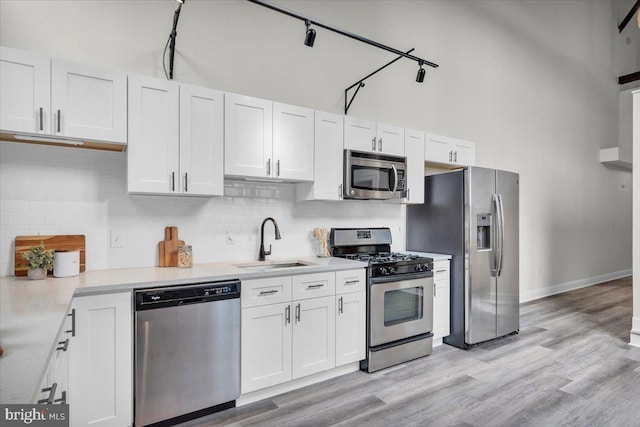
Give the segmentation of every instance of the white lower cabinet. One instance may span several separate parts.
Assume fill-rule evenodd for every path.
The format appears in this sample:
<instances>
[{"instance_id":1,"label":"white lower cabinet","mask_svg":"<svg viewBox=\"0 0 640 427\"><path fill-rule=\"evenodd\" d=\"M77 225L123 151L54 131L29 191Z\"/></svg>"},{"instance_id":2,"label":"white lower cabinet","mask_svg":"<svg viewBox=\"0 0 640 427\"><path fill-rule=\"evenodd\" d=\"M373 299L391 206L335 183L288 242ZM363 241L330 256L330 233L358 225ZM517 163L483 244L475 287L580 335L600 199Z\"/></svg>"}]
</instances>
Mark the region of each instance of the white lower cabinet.
<instances>
[{"instance_id":1,"label":"white lower cabinet","mask_svg":"<svg viewBox=\"0 0 640 427\"><path fill-rule=\"evenodd\" d=\"M330 296L299 301L294 301L293 342L292 352L293 356L293 379L299 378L330 369L335 367L335 348L336 344L334 296Z\"/></svg>"},{"instance_id":2,"label":"white lower cabinet","mask_svg":"<svg viewBox=\"0 0 640 427\"><path fill-rule=\"evenodd\" d=\"M132 425L133 419L133 402L132 301L131 292L124 292L80 297L75 297L72 302L72 332L69 345L69 369L68 374L69 384L70 426L108 426L119 427Z\"/></svg>"},{"instance_id":3,"label":"white lower cabinet","mask_svg":"<svg viewBox=\"0 0 640 427\"><path fill-rule=\"evenodd\" d=\"M351 362L356 362L364 358L366 312L364 290L364 269L359 270L321 273L252 280L243 280L242 285L241 367L241 394L247 393L332 369ZM344 288L345 284L354 292L336 295L336 287Z\"/></svg>"},{"instance_id":4,"label":"white lower cabinet","mask_svg":"<svg viewBox=\"0 0 640 427\"><path fill-rule=\"evenodd\" d=\"M434 296L433 327L434 339L440 339L450 335L450 260L439 260L434 262Z\"/></svg>"},{"instance_id":5,"label":"white lower cabinet","mask_svg":"<svg viewBox=\"0 0 640 427\"><path fill-rule=\"evenodd\" d=\"M335 365L340 366L350 363L359 361L365 359L366 327L366 292L357 292L339 295L335 296L336 306L336 333L335 346L336 350Z\"/></svg>"},{"instance_id":6,"label":"white lower cabinet","mask_svg":"<svg viewBox=\"0 0 640 427\"><path fill-rule=\"evenodd\" d=\"M245 393L285 382L291 380L292 355L291 348L292 342L291 303L280 303L242 309L241 322L241 392ZM243 282L243 293L247 282Z\"/></svg>"}]
</instances>

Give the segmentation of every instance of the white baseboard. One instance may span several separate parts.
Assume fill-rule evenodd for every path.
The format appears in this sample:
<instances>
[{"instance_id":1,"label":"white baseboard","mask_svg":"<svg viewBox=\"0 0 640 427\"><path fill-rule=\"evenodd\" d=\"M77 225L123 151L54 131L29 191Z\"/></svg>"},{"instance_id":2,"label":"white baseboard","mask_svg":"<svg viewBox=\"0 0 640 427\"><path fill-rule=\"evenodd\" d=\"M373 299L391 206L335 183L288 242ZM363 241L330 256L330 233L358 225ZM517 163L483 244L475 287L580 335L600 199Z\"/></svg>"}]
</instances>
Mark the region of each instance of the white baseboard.
<instances>
[{"instance_id":1,"label":"white baseboard","mask_svg":"<svg viewBox=\"0 0 640 427\"><path fill-rule=\"evenodd\" d=\"M520 300L521 303L530 301L561 293L594 285L621 278L631 276L632 274L632 269L628 269L603 275L573 281L549 286L521 293Z\"/></svg>"},{"instance_id":2,"label":"white baseboard","mask_svg":"<svg viewBox=\"0 0 640 427\"><path fill-rule=\"evenodd\" d=\"M359 362L356 362L312 375L260 390L255 391L243 394L236 400L236 406L241 406L278 395L313 384L353 372L360 371Z\"/></svg>"},{"instance_id":3,"label":"white baseboard","mask_svg":"<svg viewBox=\"0 0 640 427\"><path fill-rule=\"evenodd\" d=\"M632 318L632 329L630 335L630 345L638 347L640 347L640 317L637 316Z\"/></svg>"}]
</instances>

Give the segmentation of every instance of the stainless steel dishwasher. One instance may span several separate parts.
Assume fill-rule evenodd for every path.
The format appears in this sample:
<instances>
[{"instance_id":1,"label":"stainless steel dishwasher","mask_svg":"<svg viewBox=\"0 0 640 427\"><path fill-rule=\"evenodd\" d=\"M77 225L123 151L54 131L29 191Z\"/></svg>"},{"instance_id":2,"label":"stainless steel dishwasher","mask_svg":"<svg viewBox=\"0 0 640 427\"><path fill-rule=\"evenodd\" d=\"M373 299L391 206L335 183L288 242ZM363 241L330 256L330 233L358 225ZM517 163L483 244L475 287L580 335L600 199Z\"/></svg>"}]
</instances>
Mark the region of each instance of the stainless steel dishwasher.
<instances>
[{"instance_id":1,"label":"stainless steel dishwasher","mask_svg":"<svg viewBox=\"0 0 640 427\"><path fill-rule=\"evenodd\" d=\"M240 394L240 280L201 283L170 287L140 290L135 293L135 427L171 425L234 406Z\"/></svg>"}]
</instances>

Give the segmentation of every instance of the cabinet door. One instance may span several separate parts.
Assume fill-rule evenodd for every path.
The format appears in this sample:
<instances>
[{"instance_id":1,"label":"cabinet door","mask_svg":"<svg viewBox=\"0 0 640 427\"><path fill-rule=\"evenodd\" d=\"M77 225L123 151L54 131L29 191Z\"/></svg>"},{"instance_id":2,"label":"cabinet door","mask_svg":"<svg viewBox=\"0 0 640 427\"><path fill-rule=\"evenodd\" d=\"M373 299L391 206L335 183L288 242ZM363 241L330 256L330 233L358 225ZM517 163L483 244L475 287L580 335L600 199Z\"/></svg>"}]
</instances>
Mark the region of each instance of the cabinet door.
<instances>
[{"instance_id":1,"label":"cabinet door","mask_svg":"<svg viewBox=\"0 0 640 427\"><path fill-rule=\"evenodd\" d=\"M448 138L432 134L428 134L425 146L425 161L430 162L448 164L452 162L452 151L449 140Z\"/></svg>"},{"instance_id":2,"label":"cabinet door","mask_svg":"<svg viewBox=\"0 0 640 427\"><path fill-rule=\"evenodd\" d=\"M52 134L68 137L123 143L127 143L127 77L126 73L83 65L71 62L53 59L51 67L52 130Z\"/></svg>"},{"instance_id":3,"label":"cabinet door","mask_svg":"<svg viewBox=\"0 0 640 427\"><path fill-rule=\"evenodd\" d=\"M69 345L69 399L71 407L70 416L70 424L74 426L127 426L133 423L133 401L132 302L131 292L126 292L73 298L72 307L75 311L75 333Z\"/></svg>"},{"instance_id":4,"label":"cabinet door","mask_svg":"<svg viewBox=\"0 0 640 427\"><path fill-rule=\"evenodd\" d=\"M293 311L292 315L294 324L293 333L293 379L299 378L335 367L335 296L325 297L293 302Z\"/></svg>"},{"instance_id":5,"label":"cabinet door","mask_svg":"<svg viewBox=\"0 0 640 427\"><path fill-rule=\"evenodd\" d=\"M199 195L223 195L224 187L223 127L224 123L223 117L224 107L223 101L224 93L210 89L180 84L180 176L179 183L180 191L186 194Z\"/></svg>"},{"instance_id":6,"label":"cabinet door","mask_svg":"<svg viewBox=\"0 0 640 427\"><path fill-rule=\"evenodd\" d=\"M251 177L269 177L274 176L274 167L272 155L272 102L265 100L234 94L225 93L225 162L224 167L225 175Z\"/></svg>"},{"instance_id":7,"label":"cabinet door","mask_svg":"<svg viewBox=\"0 0 640 427\"><path fill-rule=\"evenodd\" d=\"M377 130L376 134L377 138L377 151L384 154L403 156L405 155L405 143L404 128L380 123L377 123Z\"/></svg>"},{"instance_id":8,"label":"cabinet door","mask_svg":"<svg viewBox=\"0 0 640 427\"><path fill-rule=\"evenodd\" d=\"M344 116L319 111L315 111L314 150L314 178L312 184L303 183L297 185L297 196L298 200L342 200L344 128Z\"/></svg>"},{"instance_id":9,"label":"cabinet door","mask_svg":"<svg viewBox=\"0 0 640 427\"><path fill-rule=\"evenodd\" d=\"M422 204L424 201L424 182L425 136L424 132L406 129L405 134L405 152L407 160L407 180L408 194L406 202L412 204Z\"/></svg>"},{"instance_id":10,"label":"cabinet door","mask_svg":"<svg viewBox=\"0 0 640 427\"><path fill-rule=\"evenodd\" d=\"M475 145L473 142L457 140L452 144L453 156L453 162L458 165L463 166L473 166L475 163Z\"/></svg>"},{"instance_id":11,"label":"cabinet door","mask_svg":"<svg viewBox=\"0 0 640 427\"><path fill-rule=\"evenodd\" d=\"M283 303L242 309L241 338L241 394L246 393L291 380L292 354L291 348L292 340L292 308L290 303Z\"/></svg>"},{"instance_id":12,"label":"cabinet door","mask_svg":"<svg viewBox=\"0 0 640 427\"><path fill-rule=\"evenodd\" d=\"M359 361L365 359L366 329L366 292L357 292L335 296L337 313L336 318L336 366L340 366L346 364Z\"/></svg>"},{"instance_id":13,"label":"cabinet door","mask_svg":"<svg viewBox=\"0 0 640 427\"><path fill-rule=\"evenodd\" d=\"M273 158L275 168L272 177L277 178L304 181L312 181L314 166L314 111L311 109L277 103L273 103Z\"/></svg>"},{"instance_id":14,"label":"cabinet door","mask_svg":"<svg viewBox=\"0 0 640 427\"><path fill-rule=\"evenodd\" d=\"M174 193L179 191L178 179L179 155L179 131L178 126L179 120L178 87L175 82L143 76L129 76L129 139L127 159L128 163L128 192L153 193Z\"/></svg>"},{"instance_id":15,"label":"cabinet door","mask_svg":"<svg viewBox=\"0 0 640 427\"><path fill-rule=\"evenodd\" d=\"M434 295L433 328L434 338L442 338L448 336L450 332L450 294L449 261L436 261L434 264Z\"/></svg>"},{"instance_id":16,"label":"cabinet door","mask_svg":"<svg viewBox=\"0 0 640 427\"><path fill-rule=\"evenodd\" d=\"M344 121L344 148L361 151L377 151L376 122L345 116Z\"/></svg>"},{"instance_id":17,"label":"cabinet door","mask_svg":"<svg viewBox=\"0 0 640 427\"><path fill-rule=\"evenodd\" d=\"M0 46L0 130L4 131L49 134L51 130L50 125L50 99L50 74L51 60L46 56Z\"/></svg>"}]
</instances>

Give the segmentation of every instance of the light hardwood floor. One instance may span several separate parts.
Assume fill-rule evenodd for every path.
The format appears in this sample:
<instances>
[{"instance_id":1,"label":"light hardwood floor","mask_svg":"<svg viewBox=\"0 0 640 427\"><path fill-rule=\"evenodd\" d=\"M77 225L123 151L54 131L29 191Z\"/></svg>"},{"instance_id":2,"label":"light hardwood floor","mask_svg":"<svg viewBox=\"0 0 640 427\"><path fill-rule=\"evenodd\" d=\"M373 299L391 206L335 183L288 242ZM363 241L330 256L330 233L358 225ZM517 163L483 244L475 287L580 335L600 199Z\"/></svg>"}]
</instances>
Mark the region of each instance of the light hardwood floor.
<instances>
[{"instance_id":1,"label":"light hardwood floor","mask_svg":"<svg viewBox=\"0 0 640 427\"><path fill-rule=\"evenodd\" d=\"M372 374L357 372L258 402L212 415L184 426L382 426L640 426L640 349L628 345L632 313L632 291L630 277L542 299L521 305L521 327L520 334L483 344L467 351L444 345L436 348L432 355Z\"/></svg>"}]
</instances>

